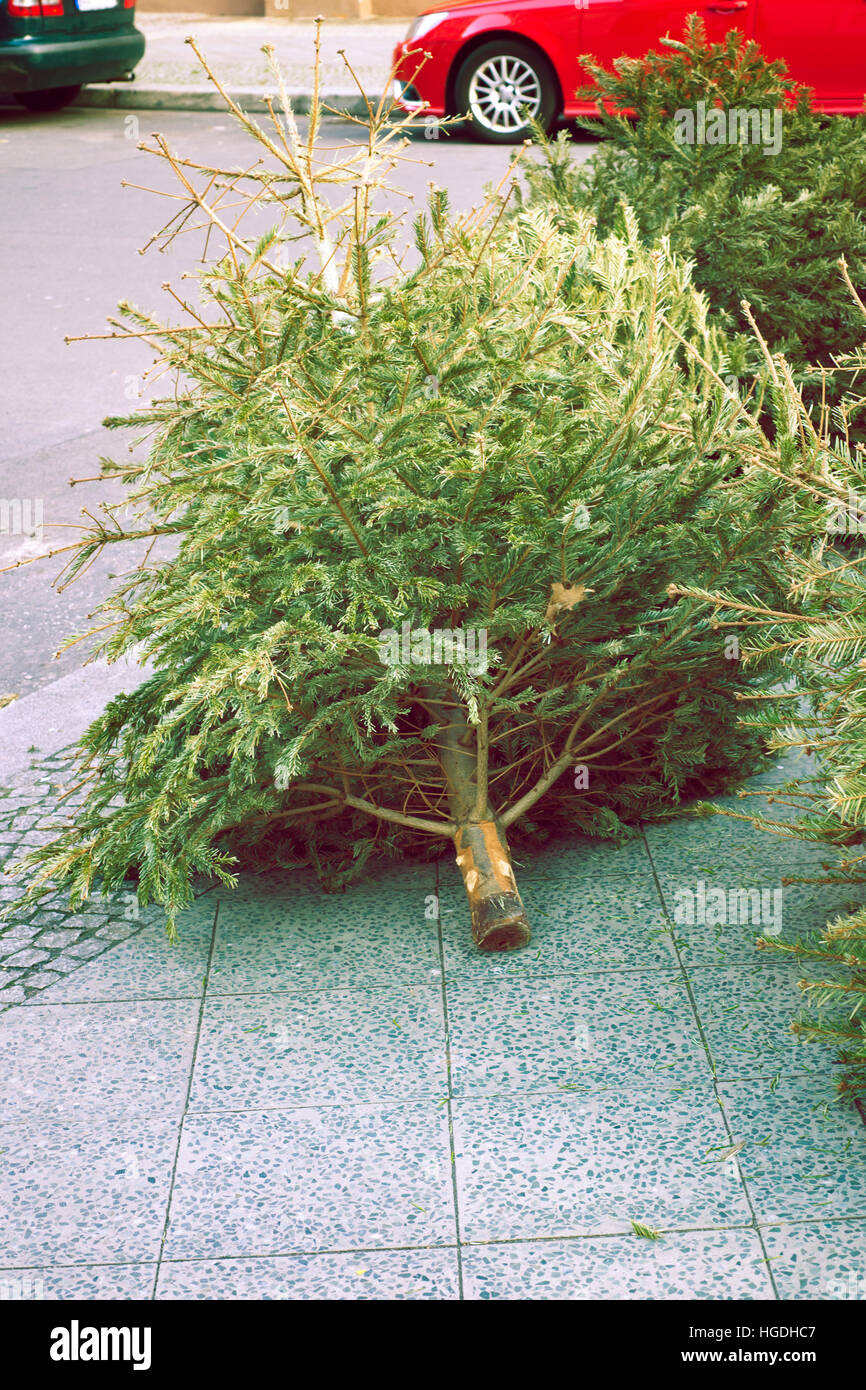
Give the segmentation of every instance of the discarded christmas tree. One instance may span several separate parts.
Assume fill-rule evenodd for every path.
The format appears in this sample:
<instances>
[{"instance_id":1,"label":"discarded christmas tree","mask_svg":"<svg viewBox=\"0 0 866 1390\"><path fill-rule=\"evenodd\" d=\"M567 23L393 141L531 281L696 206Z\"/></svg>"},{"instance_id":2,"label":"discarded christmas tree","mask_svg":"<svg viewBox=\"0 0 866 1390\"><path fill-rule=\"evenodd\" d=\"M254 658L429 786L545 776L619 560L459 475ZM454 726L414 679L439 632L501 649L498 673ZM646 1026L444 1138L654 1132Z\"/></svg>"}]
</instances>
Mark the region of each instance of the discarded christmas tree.
<instances>
[{"instance_id":1,"label":"discarded christmas tree","mask_svg":"<svg viewBox=\"0 0 866 1390\"><path fill-rule=\"evenodd\" d=\"M708 42L704 21L696 14L687 18L682 39L661 38L656 49L639 58L621 57L608 69L586 56L581 63L595 84L583 93L598 104L599 118L591 123L600 138L590 160L575 162L567 132L543 146L543 160L526 163L525 179L530 200L558 208L563 227L579 212L593 212L601 236L619 228L622 203L636 210L642 237L650 246L666 233L675 252L694 261L693 283L706 294L714 315L732 332L745 332L735 355L733 374L745 381L761 370L762 361L740 306L745 298L770 349L784 353L815 411L839 401L847 379L828 370L841 353L857 348L862 331L856 310L836 269L843 254L858 285L866 275L866 116L827 116L811 109L810 93L786 76L783 62L766 60L758 45L733 28L721 42ZM824 367L820 383L805 367ZM629 110L631 120L612 113Z\"/></svg>"},{"instance_id":2,"label":"discarded christmas tree","mask_svg":"<svg viewBox=\"0 0 866 1390\"><path fill-rule=\"evenodd\" d=\"M809 756L771 799L796 817L779 820L755 815L754 823L777 835L796 836L827 847L824 869L782 880L861 885L866 881L866 560L861 539L866 535L866 456L851 443L852 423L862 418L865 401L866 346L838 361L834 370L849 381L849 388L829 420L822 414L817 425L796 391L782 360L770 362L779 391L788 402L784 447L799 449L820 460L819 507L812 542L792 568L790 590L781 609L727 594L713 594L716 622L739 641L746 668L763 674L767 689L758 696L741 693L744 722L764 737L773 753L806 752ZM763 936L757 948L797 961L806 974L799 984L813 1012L792 1025L799 1036L835 1047L840 1070L839 1091L844 1098L866 1103L866 909L828 921L820 934L792 941ZM866 308L843 261L837 269L856 309L866 320ZM742 813L748 818L750 793L743 792Z\"/></svg>"},{"instance_id":3,"label":"discarded christmas tree","mask_svg":"<svg viewBox=\"0 0 866 1390\"><path fill-rule=\"evenodd\" d=\"M283 92L268 132L232 108L259 146L260 164L220 171L177 157L160 137L151 148L178 175L183 199L165 234L173 237L192 218L208 228L211 258L199 272L201 305L190 304L183 327L167 327L126 305L117 326L145 336L180 379L175 393L133 417L154 432L148 459L104 462L131 490L122 514L110 508L74 548L72 574L101 548L144 537L175 542L173 555L147 559L118 589L99 618L113 629L101 648L112 659L137 646L158 668L136 692L115 699L81 742L85 805L30 862L40 870L33 895L63 884L76 902L135 876L140 900L164 903L171 924L189 900L196 871L232 882L237 863L312 863L333 888L372 853L431 853L453 844L467 891L475 940L485 950L508 950L530 939L505 836L555 825L606 836L747 776L761 756L760 739L739 724L734 696L749 680L698 602L671 595L673 582L779 602L785 584L779 537L793 538L798 488L780 485L802 462L779 455L722 380L726 351L684 269L666 249L645 250L631 218L622 237L599 243L588 219L566 236L539 207L506 218L507 183L468 215L451 216L444 193L434 190L404 266L399 218L373 209L406 148L386 109L372 110L363 145L319 153L317 111L302 140Z\"/></svg>"}]
</instances>

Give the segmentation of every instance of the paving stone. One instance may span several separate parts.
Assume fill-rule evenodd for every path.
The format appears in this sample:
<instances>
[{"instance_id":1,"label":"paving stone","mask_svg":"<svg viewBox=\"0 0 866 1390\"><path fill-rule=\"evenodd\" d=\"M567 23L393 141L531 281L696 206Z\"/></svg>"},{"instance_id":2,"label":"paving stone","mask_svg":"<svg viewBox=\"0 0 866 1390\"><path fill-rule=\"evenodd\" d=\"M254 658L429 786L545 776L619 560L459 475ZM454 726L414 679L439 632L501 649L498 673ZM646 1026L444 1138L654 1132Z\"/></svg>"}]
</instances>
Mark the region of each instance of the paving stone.
<instances>
[{"instance_id":1,"label":"paving stone","mask_svg":"<svg viewBox=\"0 0 866 1390\"><path fill-rule=\"evenodd\" d=\"M43 970L38 972L33 972L31 976L25 982L27 987L42 990L62 979L63 975L47 970Z\"/></svg>"},{"instance_id":2,"label":"paving stone","mask_svg":"<svg viewBox=\"0 0 866 1390\"><path fill-rule=\"evenodd\" d=\"M20 924L11 927L0 936L0 955L10 955L12 951L20 949L24 945L31 942L37 934L37 928L24 924Z\"/></svg>"},{"instance_id":3,"label":"paving stone","mask_svg":"<svg viewBox=\"0 0 866 1390\"><path fill-rule=\"evenodd\" d=\"M830 1078L811 1075L805 1078L784 1076L776 1083L765 1080L725 1082L719 1088L735 1142L744 1145L738 1160L759 1221L771 1223L792 1220L821 1220L829 1217L866 1218L866 1128L856 1110L840 1106Z\"/></svg>"},{"instance_id":4,"label":"paving stone","mask_svg":"<svg viewBox=\"0 0 866 1390\"><path fill-rule=\"evenodd\" d=\"M578 836L563 836L538 849L526 848L515 856L515 872L518 884L537 880L541 882L553 881L580 884L587 880L598 882L601 877L632 880L634 886L649 890L653 884L650 861L642 835L637 834L622 842ZM442 866L443 872L451 881L459 882L459 876L452 859Z\"/></svg>"},{"instance_id":5,"label":"paving stone","mask_svg":"<svg viewBox=\"0 0 866 1390\"><path fill-rule=\"evenodd\" d=\"M202 1018L190 1110L227 1110L243 1106L260 1108L443 1096L447 1093L445 1037L441 987L431 984L364 990L329 990L304 993L215 997L208 1001Z\"/></svg>"},{"instance_id":6,"label":"paving stone","mask_svg":"<svg viewBox=\"0 0 866 1390\"><path fill-rule=\"evenodd\" d=\"M22 835L19 846L22 857L30 850L44 846L56 838L56 833L52 830L34 828L27 831Z\"/></svg>"},{"instance_id":7,"label":"paving stone","mask_svg":"<svg viewBox=\"0 0 866 1390\"><path fill-rule=\"evenodd\" d=\"M140 929L139 925L125 922L109 922L97 929L96 936L103 939L119 941L126 939L133 935Z\"/></svg>"},{"instance_id":8,"label":"paving stone","mask_svg":"<svg viewBox=\"0 0 866 1390\"><path fill-rule=\"evenodd\" d=\"M766 880L746 878L737 882L732 875L720 875L718 879L705 881L701 890L695 882L678 900L675 895L670 905L674 918L674 933L683 960L688 967L707 965L760 964L757 942L766 937L792 942L819 931L834 917L845 915L866 904L866 885L768 884Z\"/></svg>"},{"instance_id":9,"label":"paving stone","mask_svg":"<svg viewBox=\"0 0 866 1390\"><path fill-rule=\"evenodd\" d=\"M4 1219L0 1229L0 1259L4 1266L154 1261L158 1258L180 1119L162 1114L81 1121L60 1120L35 1124L25 1119L4 1128L0 1194ZM39 1008L3 1014L1 1028L20 1012L30 1019L45 1011Z\"/></svg>"},{"instance_id":10,"label":"paving stone","mask_svg":"<svg viewBox=\"0 0 866 1390\"><path fill-rule=\"evenodd\" d=\"M33 925L44 927L65 923L69 916L68 910L63 902L56 897L52 899L43 899L42 903L34 910L29 922Z\"/></svg>"},{"instance_id":11,"label":"paving stone","mask_svg":"<svg viewBox=\"0 0 866 1390\"><path fill-rule=\"evenodd\" d=\"M20 950L7 958L10 964L14 964L14 966L29 966L38 964L46 961L50 959L50 952L33 949Z\"/></svg>"},{"instance_id":12,"label":"paving stone","mask_svg":"<svg viewBox=\"0 0 866 1390\"><path fill-rule=\"evenodd\" d=\"M727 1140L723 1118L708 1080L677 1088L611 1089L592 1095L513 1095L484 1098L459 1098L453 1102L454 1138L462 1233L469 1242L630 1233L632 1219L658 1229L723 1227L749 1223L750 1210L735 1167L713 1160L713 1152L722 1152Z\"/></svg>"},{"instance_id":13,"label":"paving stone","mask_svg":"<svg viewBox=\"0 0 866 1390\"><path fill-rule=\"evenodd\" d=\"M797 985L802 973L802 963L766 961L754 966L696 968L689 971L697 1009L719 1078L728 1079L808 1072L826 1072L834 1068L834 1050L800 1038L791 1031L791 1022L803 1008L803 996Z\"/></svg>"},{"instance_id":14,"label":"paving stone","mask_svg":"<svg viewBox=\"0 0 866 1390\"><path fill-rule=\"evenodd\" d=\"M238 1259L165 1261L161 1264L156 1299L263 1300L452 1300L459 1298L456 1248L405 1250L381 1250L352 1253L297 1255L259 1259Z\"/></svg>"},{"instance_id":15,"label":"paving stone","mask_svg":"<svg viewBox=\"0 0 866 1390\"><path fill-rule=\"evenodd\" d=\"M90 961L80 957L81 968L59 987L53 997L66 1000L133 999L164 997L200 996L203 990L212 933L212 908L204 913L195 905L178 919L180 938L176 944L169 941L162 925L144 924L129 940L112 943L99 937L94 939L102 949L100 954Z\"/></svg>"},{"instance_id":16,"label":"paving stone","mask_svg":"<svg viewBox=\"0 0 866 1390\"><path fill-rule=\"evenodd\" d=\"M51 962L51 969L67 974L80 968L85 964L85 960L70 955L62 954L55 957Z\"/></svg>"},{"instance_id":17,"label":"paving stone","mask_svg":"<svg viewBox=\"0 0 866 1390\"><path fill-rule=\"evenodd\" d=\"M485 984L500 976L559 974L564 971L590 972L677 967L673 938L653 881L645 883L638 877L608 878L601 868L595 877L582 877L573 883L559 878L546 882L533 875L526 876L521 892L533 934L529 949L507 953L494 959L477 951L466 925L466 895L461 883L440 887L438 904L448 978L465 975Z\"/></svg>"},{"instance_id":18,"label":"paving stone","mask_svg":"<svg viewBox=\"0 0 866 1390\"><path fill-rule=\"evenodd\" d=\"M81 935L80 931L61 929L41 931L35 943L41 948L58 948L68 946L78 940Z\"/></svg>"},{"instance_id":19,"label":"paving stone","mask_svg":"<svg viewBox=\"0 0 866 1390\"><path fill-rule=\"evenodd\" d=\"M0 1269L0 1298L18 1299L35 1298L42 1300L128 1300L150 1299L153 1290L157 1266L155 1262L132 1264L74 1265L55 1267L45 1266L23 1269Z\"/></svg>"},{"instance_id":20,"label":"paving stone","mask_svg":"<svg viewBox=\"0 0 866 1390\"><path fill-rule=\"evenodd\" d=\"M106 914L86 913L74 913L66 911L63 918L63 927L67 930L77 930L83 932L93 931L106 921Z\"/></svg>"},{"instance_id":21,"label":"paving stone","mask_svg":"<svg viewBox=\"0 0 866 1390\"><path fill-rule=\"evenodd\" d=\"M327 895L319 891L303 891L255 902L222 901L217 924L210 988L214 993L229 994L308 987L375 986L401 980L416 982L427 978L427 972L440 964L436 920L424 914L435 896L429 876L411 893L391 883L355 887L342 894Z\"/></svg>"},{"instance_id":22,"label":"paving stone","mask_svg":"<svg viewBox=\"0 0 866 1390\"><path fill-rule=\"evenodd\" d=\"M69 948L67 954L71 956L84 959L92 957L106 949L105 942L90 938L79 942Z\"/></svg>"},{"instance_id":23,"label":"paving stone","mask_svg":"<svg viewBox=\"0 0 866 1390\"><path fill-rule=\"evenodd\" d=\"M199 1008L197 1000L123 1002L120 1008L110 1003L54 1004L49 994L39 1005L7 1015L0 1026L5 1076L0 1102L0 1116L5 1124L42 1119L102 1117L110 1121L120 1115L181 1114L184 1106Z\"/></svg>"},{"instance_id":24,"label":"paving stone","mask_svg":"<svg viewBox=\"0 0 866 1390\"><path fill-rule=\"evenodd\" d=\"M831 1221L764 1227L762 1233L772 1262L770 1267L781 1299L866 1300L866 1219L855 1221Z\"/></svg>"},{"instance_id":25,"label":"paving stone","mask_svg":"<svg viewBox=\"0 0 866 1390\"><path fill-rule=\"evenodd\" d=\"M704 1077L707 1067L706 1055L682 975L660 971L514 977L485 982L476 976L452 981L447 989L453 1094L458 1096L538 1091L596 1092L628 1079L628 1084ZM641 1048L635 1049L635 1036L641 1037Z\"/></svg>"},{"instance_id":26,"label":"paving stone","mask_svg":"<svg viewBox=\"0 0 866 1390\"><path fill-rule=\"evenodd\" d=\"M466 1299L513 1300L601 1300L772 1299L773 1289L757 1233L748 1229L719 1232L665 1233L659 1240L635 1239L632 1234L599 1240L581 1239L468 1246L462 1253Z\"/></svg>"},{"instance_id":27,"label":"paving stone","mask_svg":"<svg viewBox=\"0 0 866 1390\"><path fill-rule=\"evenodd\" d=\"M447 1117L445 1109L429 1101L399 1105L362 1105L188 1116L184 1124L166 1246L167 1258L206 1258L254 1251L263 1255L321 1250L448 1245L456 1242Z\"/></svg>"}]
</instances>

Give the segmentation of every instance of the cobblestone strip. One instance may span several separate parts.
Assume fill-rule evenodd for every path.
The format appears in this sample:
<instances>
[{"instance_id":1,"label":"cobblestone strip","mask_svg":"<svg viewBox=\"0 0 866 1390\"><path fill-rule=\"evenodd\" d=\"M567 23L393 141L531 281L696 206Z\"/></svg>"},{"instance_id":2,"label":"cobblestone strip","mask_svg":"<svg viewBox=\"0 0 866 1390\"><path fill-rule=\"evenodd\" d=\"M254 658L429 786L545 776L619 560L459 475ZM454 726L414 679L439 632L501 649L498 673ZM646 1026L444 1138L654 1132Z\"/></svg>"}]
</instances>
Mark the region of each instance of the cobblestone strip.
<instances>
[{"instance_id":1,"label":"cobblestone strip","mask_svg":"<svg viewBox=\"0 0 866 1390\"><path fill-rule=\"evenodd\" d=\"M94 898L82 912L72 911L65 893L52 894L31 910L8 912L8 905L20 897L26 886L24 879L3 876L8 866L22 859L29 850L53 838L46 825L57 823L64 811L57 807L67 773L73 768L72 749L44 757L35 756L28 772L16 778L15 786L0 786L0 1012L39 996L42 991L114 945L138 933L146 923L161 915L153 909L140 910L134 891ZM61 803L68 813L80 800L82 793Z\"/></svg>"}]
</instances>

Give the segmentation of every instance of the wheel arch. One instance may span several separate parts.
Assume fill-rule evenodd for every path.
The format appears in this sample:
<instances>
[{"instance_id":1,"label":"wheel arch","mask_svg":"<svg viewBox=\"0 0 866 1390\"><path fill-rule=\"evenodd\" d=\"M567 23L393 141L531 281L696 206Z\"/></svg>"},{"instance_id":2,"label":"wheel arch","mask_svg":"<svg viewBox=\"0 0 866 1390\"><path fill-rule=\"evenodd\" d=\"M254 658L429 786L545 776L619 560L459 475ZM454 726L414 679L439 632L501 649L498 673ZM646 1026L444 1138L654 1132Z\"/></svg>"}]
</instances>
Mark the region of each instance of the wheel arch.
<instances>
[{"instance_id":1,"label":"wheel arch","mask_svg":"<svg viewBox=\"0 0 866 1390\"><path fill-rule=\"evenodd\" d=\"M493 40L502 39L521 44L541 56L551 69L556 87L556 117L561 116L564 104L561 82L554 61L539 43L514 30L492 28L472 35L462 46L454 57L451 64L446 82L445 96L446 114L452 116L456 114L456 77L463 63L475 51Z\"/></svg>"}]
</instances>

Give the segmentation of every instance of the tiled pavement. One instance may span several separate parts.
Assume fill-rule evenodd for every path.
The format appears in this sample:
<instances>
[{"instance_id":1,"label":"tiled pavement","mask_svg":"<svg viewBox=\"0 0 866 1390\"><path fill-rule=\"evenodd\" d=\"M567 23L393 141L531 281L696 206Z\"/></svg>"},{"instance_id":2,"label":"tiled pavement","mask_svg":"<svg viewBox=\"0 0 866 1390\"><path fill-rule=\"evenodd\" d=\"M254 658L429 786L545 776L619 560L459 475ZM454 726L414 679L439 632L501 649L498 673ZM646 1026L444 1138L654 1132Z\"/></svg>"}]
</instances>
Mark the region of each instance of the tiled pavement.
<instances>
[{"instance_id":1,"label":"tiled pavement","mask_svg":"<svg viewBox=\"0 0 866 1390\"><path fill-rule=\"evenodd\" d=\"M535 934L529 950L501 958L480 957L471 946L463 894L451 865L386 868L339 896L324 896L306 874L243 878L238 892L204 891L180 923L181 945L169 946L157 913L139 913L130 894L75 915L54 901L1 937L0 1054L2 1058L0 1295L56 1298L614 1298L797 1299L866 1296L866 1131L858 1114L834 1104L832 1056L788 1031L800 1001L796 968L754 952L755 925L713 925L713 888L782 890L782 923L772 897L767 929L797 935L866 891L781 885L781 877L812 872L822 852L717 817L658 826L623 846L572 842L525 857L517 872ZM35 843L65 765L61 757L39 763L1 803L0 856ZM656 1241L634 1234L633 1220L660 1232Z\"/></svg>"}]
</instances>

